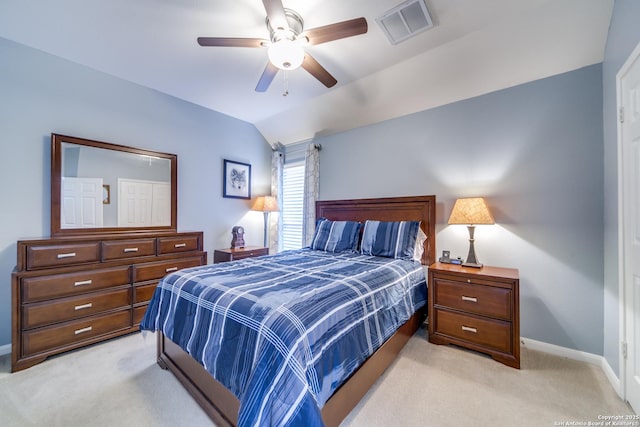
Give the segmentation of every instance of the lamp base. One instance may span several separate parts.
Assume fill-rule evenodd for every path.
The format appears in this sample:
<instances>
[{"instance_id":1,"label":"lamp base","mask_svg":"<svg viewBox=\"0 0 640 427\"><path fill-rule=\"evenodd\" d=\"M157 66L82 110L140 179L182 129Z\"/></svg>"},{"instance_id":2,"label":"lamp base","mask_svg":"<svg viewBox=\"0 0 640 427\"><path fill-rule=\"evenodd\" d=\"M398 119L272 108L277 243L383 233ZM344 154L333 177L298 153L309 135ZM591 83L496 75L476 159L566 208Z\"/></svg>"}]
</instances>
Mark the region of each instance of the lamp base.
<instances>
[{"instance_id":1,"label":"lamp base","mask_svg":"<svg viewBox=\"0 0 640 427\"><path fill-rule=\"evenodd\" d=\"M267 236L267 232L269 220L269 212L263 212L264 220L264 228L263 243L263 247L268 247Z\"/></svg>"},{"instance_id":2,"label":"lamp base","mask_svg":"<svg viewBox=\"0 0 640 427\"><path fill-rule=\"evenodd\" d=\"M465 262L465 263L460 264L465 267L482 268L483 266L483 264L477 263L469 263Z\"/></svg>"},{"instance_id":3,"label":"lamp base","mask_svg":"<svg viewBox=\"0 0 640 427\"><path fill-rule=\"evenodd\" d=\"M469 234L469 251L466 262L462 263L462 266L469 267L478 268L482 268L482 264L478 262L475 252L474 243L475 239L474 238L474 234L475 226L469 224L468 228Z\"/></svg>"}]
</instances>

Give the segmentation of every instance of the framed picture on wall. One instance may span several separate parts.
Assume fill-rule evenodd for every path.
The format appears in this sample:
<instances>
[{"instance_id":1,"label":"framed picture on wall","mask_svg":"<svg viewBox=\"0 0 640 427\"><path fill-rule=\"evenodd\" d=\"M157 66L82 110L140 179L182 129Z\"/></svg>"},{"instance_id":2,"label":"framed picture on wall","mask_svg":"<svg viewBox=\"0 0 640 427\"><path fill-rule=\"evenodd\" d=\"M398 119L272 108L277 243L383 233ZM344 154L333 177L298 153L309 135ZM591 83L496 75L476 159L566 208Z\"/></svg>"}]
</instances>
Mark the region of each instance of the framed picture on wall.
<instances>
[{"instance_id":1,"label":"framed picture on wall","mask_svg":"<svg viewBox=\"0 0 640 427\"><path fill-rule=\"evenodd\" d=\"M244 163L224 159L223 197L230 198L251 199L251 165Z\"/></svg>"}]
</instances>

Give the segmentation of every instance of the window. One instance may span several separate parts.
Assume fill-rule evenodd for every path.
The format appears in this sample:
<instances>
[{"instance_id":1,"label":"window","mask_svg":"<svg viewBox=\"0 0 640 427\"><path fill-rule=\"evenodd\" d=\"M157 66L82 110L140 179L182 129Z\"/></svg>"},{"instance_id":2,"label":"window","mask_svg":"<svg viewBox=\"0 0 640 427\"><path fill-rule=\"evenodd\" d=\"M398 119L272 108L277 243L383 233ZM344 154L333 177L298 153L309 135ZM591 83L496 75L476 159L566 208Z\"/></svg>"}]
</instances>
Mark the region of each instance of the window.
<instances>
[{"instance_id":1,"label":"window","mask_svg":"<svg viewBox=\"0 0 640 427\"><path fill-rule=\"evenodd\" d=\"M284 164L283 173L282 204L281 221L282 219L281 238L281 250L298 249L302 247L303 211L304 181L304 162Z\"/></svg>"}]
</instances>

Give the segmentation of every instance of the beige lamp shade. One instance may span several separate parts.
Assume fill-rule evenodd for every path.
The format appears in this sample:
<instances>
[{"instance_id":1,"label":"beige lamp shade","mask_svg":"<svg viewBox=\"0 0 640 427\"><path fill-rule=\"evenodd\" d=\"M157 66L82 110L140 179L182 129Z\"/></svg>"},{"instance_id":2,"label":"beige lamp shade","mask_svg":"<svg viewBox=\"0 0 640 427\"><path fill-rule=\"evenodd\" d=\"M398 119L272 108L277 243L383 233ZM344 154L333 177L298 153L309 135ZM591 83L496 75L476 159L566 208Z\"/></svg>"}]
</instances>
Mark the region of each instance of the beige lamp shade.
<instances>
[{"instance_id":1,"label":"beige lamp shade","mask_svg":"<svg viewBox=\"0 0 640 427\"><path fill-rule=\"evenodd\" d=\"M278 205L276 197L272 196L258 196L254 202L250 210L256 211L267 212L274 212L279 211Z\"/></svg>"},{"instance_id":2,"label":"beige lamp shade","mask_svg":"<svg viewBox=\"0 0 640 427\"><path fill-rule=\"evenodd\" d=\"M496 224L483 198L462 198L456 200L447 224Z\"/></svg>"}]
</instances>

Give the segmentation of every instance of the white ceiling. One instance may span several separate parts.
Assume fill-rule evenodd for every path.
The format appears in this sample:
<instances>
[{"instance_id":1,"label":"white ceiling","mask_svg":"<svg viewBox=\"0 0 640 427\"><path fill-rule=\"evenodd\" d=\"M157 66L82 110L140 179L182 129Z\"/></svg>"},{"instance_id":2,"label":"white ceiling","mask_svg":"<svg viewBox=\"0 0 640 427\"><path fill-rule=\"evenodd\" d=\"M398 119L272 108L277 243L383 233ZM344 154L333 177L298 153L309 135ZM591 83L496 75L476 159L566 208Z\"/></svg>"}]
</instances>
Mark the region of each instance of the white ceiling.
<instances>
[{"instance_id":1,"label":"white ceiling","mask_svg":"<svg viewBox=\"0 0 640 427\"><path fill-rule=\"evenodd\" d=\"M374 20L404 0L283 0L283 5L300 13L308 29L362 16L368 20L369 30L366 34L310 47L306 50L337 78L338 84L329 90L302 69L287 72L289 96L282 96L284 85L280 71L265 94L253 91L267 61L266 49L201 47L196 42L197 36L268 38L262 0L0 0L0 36L223 113L254 124L268 142L288 144L389 119L575 69L602 61L614 0L425 0L434 22L433 28L395 46L390 44Z\"/></svg>"}]
</instances>

